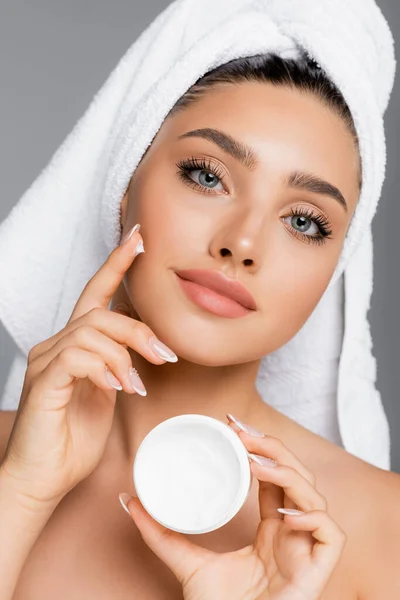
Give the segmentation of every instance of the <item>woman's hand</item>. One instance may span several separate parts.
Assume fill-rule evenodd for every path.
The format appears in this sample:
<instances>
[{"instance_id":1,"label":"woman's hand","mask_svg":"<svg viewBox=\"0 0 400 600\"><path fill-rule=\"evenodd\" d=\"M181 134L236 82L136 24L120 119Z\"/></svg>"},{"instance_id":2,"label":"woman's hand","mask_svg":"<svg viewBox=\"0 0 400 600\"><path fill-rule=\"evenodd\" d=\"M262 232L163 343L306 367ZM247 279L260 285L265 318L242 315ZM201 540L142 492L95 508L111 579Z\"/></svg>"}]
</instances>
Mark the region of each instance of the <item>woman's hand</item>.
<instances>
[{"instance_id":1,"label":"woman's hand","mask_svg":"<svg viewBox=\"0 0 400 600\"><path fill-rule=\"evenodd\" d=\"M131 357L127 348L130 347L154 364L163 364L168 360L176 362L177 356L168 357L148 341L156 339L151 329L143 323L107 308L128 269L135 259L135 250L142 239L137 226L130 238L110 254L106 261L88 282L77 302L66 326L57 334L33 347L29 354L23 389L14 425L1 468L13 488L23 500L34 504L57 503L64 495L92 472L102 456L112 424L117 388L129 393L134 393L129 371L132 366ZM136 390L144 396L145 392L133 371Z\"/></svg>"},{"instance_id":2,"label":"woman's hand","mask_svg":"<svg viewBox=\"0 0 400 600\"><path fill-rule=\"evenodd\" d=\"M237 551L220 554L203 548L193 543L180 533L165 528L150 516L136 497L127 502L128 509L146 543L159 558L167 565L181 583L185 600L316 600L320 598L340 558L347 538L342 529L327 513L327 500L316 490L314 476L279 439L272 437L255 437L243 431L230 420L229 425L236 431L249 452L255 456L268 457L276 462L278 466L264 467L252 460L251 467L253 474L259 481L259 503L261 520L253 544ZM281 515L277 508L292 508L297 507L305 513L297 516Z\"/></svg>"}]
</instances>

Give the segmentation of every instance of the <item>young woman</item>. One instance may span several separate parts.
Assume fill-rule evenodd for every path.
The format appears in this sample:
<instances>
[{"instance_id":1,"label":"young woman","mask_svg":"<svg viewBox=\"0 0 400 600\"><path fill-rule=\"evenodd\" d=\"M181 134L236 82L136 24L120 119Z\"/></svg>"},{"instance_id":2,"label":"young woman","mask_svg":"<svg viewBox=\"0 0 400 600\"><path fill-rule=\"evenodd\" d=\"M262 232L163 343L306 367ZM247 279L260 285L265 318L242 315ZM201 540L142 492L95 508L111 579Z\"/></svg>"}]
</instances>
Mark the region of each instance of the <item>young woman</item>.
<instances>
[{"instance_id":1,"label":"young woman","mask_svg":"<svg viewBox=\"0 0 400 600\"><path fill-rule=\"evenodd\" d=\"M157 600L395 600L400 594L398 574L400 476L371 466L283 415L262 400L254 384L261 358L289 341L313 312L332 277L359 195L361 175L357 138L351 116L340 93L307 58L297 61L268 55L235 60L202 79L172 109L134 173L121 203L121 227L124 239L85 287L64 329L31 348L19 410L1 415L3 456L0 471L1 598L7 600L83 598ZM220 529L204 535L181 535L163 528L146 513L130 487L132 462L143 438L154 426L171 416L194 412L212 416L230 424L252 456L253 485L248 500L237 516ZM303 183L301 172L312 173L329 183L322 193ZM208 289L206 285L226 285L222 296ZM131 518L115 505L119 494ZM199 278L212 274L214 284ZM305 514L289 514L292 508Z\"/></svg>"}]
</instances>

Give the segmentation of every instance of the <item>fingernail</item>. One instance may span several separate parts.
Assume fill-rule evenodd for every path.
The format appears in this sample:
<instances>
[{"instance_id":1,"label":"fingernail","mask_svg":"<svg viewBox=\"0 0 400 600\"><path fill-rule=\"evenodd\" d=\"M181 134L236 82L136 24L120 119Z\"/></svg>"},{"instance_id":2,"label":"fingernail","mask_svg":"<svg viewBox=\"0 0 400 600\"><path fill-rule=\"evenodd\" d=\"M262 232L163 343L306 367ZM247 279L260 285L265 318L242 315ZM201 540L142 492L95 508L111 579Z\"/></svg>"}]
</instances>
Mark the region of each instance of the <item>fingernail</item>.
<instances>
[{"instance_id":1,"label":"fingernail","mask_svg":"<svg viewBox=\"0 0 400 600\"><path fill-rule=\"evenodd\" d=\"M144 240L140 239L137 244L134 251L134 257L135 257L139 254L146 251L144 249L143 241Z\"/></svg>"},{"instance_id":2,"label":"fingernail","mask_svg":"<svg viewBox=\"0 0 400 600\"><path fill-rule=\"evenodd\" d=\"M251 453L247 453L249 458L262 466L267 467L276 467L278 466L277 462L272 459L256 454Z\"/></svg>"},{"instance_id":3,"label":"fingernail","mask_svg":"<svg viewBox=\"0 0 400 600\"><path fill-rule=\"evenodd\" d=\"M122 506L126 511L129 515L130 513L128 507L127 509L127 504L131 498L131 497L129 494L125 493L120 493L119 495L119 499Z\"/></svg>"},{"instance_id":4,"label":"fingernail","mask_svg":"<svg viewBox=\"0 0 400 600\"><path fill-rule=\"evenodd\" d=\"M139 394L143 396L147 396L147 392L145 387L137 371L134 367L130 367L129 372L130 381L133 389Z\"/></svg>"},{"instance_id":5,"label":"fingernail","mask_svg":"<svg viewBox=\"0 0 400 600\"><path fill-rule=\"evenodd\" d=\"M114 389L118 390L122 390L123 388L120 382L112 373L109 369L110 368L106 367L106 374L108 382Z\"/></svg>"},{"instance_id":6,"label":"fingernail","mask_svg":"<svg viewBox=\"0 0 400 600\"><path fill-rule=\"evenodd\" d=\"M249 434L250 435L257 437L265 437L265 434L257 429L249 425L243 423L238 419L232 416L231 414L227 413L226 415L228 419L235 423L241 430Z\"/></svg>"},{"instance_id":7,"label":"fingernail","mask_svg":"<svg viewBox=\"0 0 400 600\"><path fill-rule=\"evenodd\" d=\"M291 515L296 516L294 515L299 515L304 514L304 511L299 511L301 510L294 509L278 508L277 511L283 514Z\"/></svg>"},{"instance_id":8,"label":"fingernail","mask_svg":"<svg viewBox=\"0 0 400 600\"><path fill-rule=\"evenodd\" d=\"M120 245L121 245L127 242L137 230L138 232L140 228L140 224L136 224L123 238L121 241Z\"/></svg>"},{"instance_id":9,"label":"fingernail","mask_svg":"<svg viewBox=\"0 0 400 600\"><path fill-rule=\"evenodd\" d=\"M155 336L151 336L149 340L149 345L154 353L159 357L169 362L177 362L178 358L174 352L164 344Z\"/></svg>"}]
</instances>

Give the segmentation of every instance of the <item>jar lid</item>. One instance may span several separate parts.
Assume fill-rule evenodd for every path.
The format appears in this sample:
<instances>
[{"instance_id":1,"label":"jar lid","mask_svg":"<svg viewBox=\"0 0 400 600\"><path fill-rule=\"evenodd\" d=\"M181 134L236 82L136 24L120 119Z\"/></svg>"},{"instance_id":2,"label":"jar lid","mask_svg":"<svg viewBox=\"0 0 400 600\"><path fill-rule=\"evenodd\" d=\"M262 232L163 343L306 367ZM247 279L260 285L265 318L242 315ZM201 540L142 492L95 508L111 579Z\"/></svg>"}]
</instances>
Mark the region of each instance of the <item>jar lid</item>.
<instances>
[{"instance_id":1,"label":"jar lid","mask_svg":"<svg viewBox=\"0 0 400 600\"><path fill-rule=\"evenodd\" d=\"M156 520L167 528L184 533L197 534L209 532L222 526L234 517L247 499L252 481L251 472L247 449L234 430L224 423L214 418L198 414L186 414L170 418L160 423L147 434L138 449L133 466L133 476L136 493L147 512Z\"/></svg>"}]
</instances>

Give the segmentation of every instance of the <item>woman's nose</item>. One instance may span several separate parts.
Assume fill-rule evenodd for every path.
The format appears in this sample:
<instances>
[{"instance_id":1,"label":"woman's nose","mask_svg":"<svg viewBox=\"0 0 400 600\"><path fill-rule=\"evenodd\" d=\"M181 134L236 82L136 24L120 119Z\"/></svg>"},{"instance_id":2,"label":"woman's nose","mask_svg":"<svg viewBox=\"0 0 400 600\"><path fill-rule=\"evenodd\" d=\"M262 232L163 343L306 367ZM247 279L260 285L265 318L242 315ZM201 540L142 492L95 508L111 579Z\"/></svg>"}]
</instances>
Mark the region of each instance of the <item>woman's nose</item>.
<instances>
[{"instance_id":1,"label":"woman's nose","mask_svg":"<svg viewBox=\"0 0 400 600\"><path fill-rule=\"evenodd\" d=\"M254 265L255 263L254 259L251 255L251 251L246 249L241 252L237 250L233 252L228 248L224 247L220 249L220 255L224 258L227 256L231 257L237 262L243 264L243 266L250 267Z\"/></svg>"}]
</instances>

